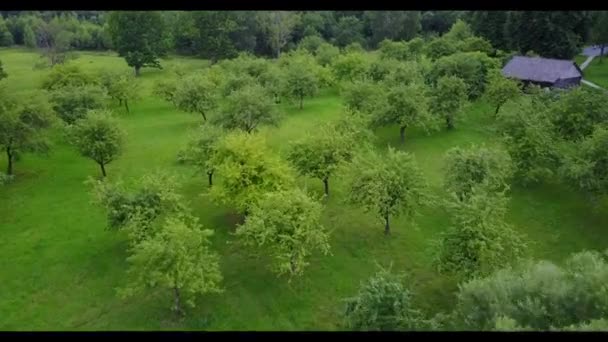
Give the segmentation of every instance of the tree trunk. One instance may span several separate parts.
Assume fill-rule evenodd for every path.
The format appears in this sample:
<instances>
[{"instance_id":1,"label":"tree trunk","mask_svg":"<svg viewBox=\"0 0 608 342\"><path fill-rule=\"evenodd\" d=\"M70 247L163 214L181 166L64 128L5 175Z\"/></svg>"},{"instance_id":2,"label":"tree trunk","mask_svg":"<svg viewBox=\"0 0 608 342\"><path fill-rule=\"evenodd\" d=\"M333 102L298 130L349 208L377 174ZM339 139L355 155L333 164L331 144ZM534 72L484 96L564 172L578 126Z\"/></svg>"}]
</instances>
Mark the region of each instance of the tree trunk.
<instances>
[{"instance_id":1,"label":"tree trunk","mask_svg":"<svg viewBox=\"0 0 608 342\"><path fill-rule=\"evenodd\" d=\"M213 172L207 172L208 176L209 187L211 187L213 184L212 177L213 179Z\"/></svg>"},{"instance_id":2,"label":"tree trunk","mask_svg":"<svg viewBox=\"0 0 608 342\"><path fill-rule=\"evenodd\" d=\"M604 52L605 45L601 45L600 55L599 62L600 63L602 63Z\"/></svg>"},{"instance_id":3,"label":"tree trunk","mask_svg":"<svg viewBox=\"0 0 608 342\"><path fill-rule=\"evenodd\" d=\"M134 67L135 71L135 76L138 77L140 76L140 68L142 67L138 66L136 66Z\"/></svg>"},{"instance_id":4,"label":"tree trunk","mask_svg":"<svg viewBox=\"0 0 608 342\"><path fill-rule=\"evenodd\" d=\"M404 144L405 140L405 136L406 126L401 126L400 129L400 138L401 144Z\"/></svg>"},{"instance_id":5,"label":"tree trunk","mask_svg":"<svg viewBox=\"0 0 608 342\"><path fill-rule=\"evenodd\" d=\"M181 313L181 309L180 294L179 289L176 287L174 287L174 312L179 315Z\"/></svg>"},{"instance_id":6,"label":"tree trunk","mask_svg":"<svg viewBox=\"0 0 608 342\"><path fill-rule=\"evenodd\" d=\"M106 177L106 173L105 166L103 163L99 163L102 173L102 174L104 178Z\"/></svg>"},{"instance_id":7,"label":"tree trunk","mask_svg":"<svg viewBox=\"0 0 608 342\"><path fill-rule=\"evenodd\" d=\"M295 274L296 270L295 259L294 261L294 256L292 255L290 259L290 267L292 275ZM292 249L293 251L293 248Z\"/></svg>"},{"instance_id":8,"label":"tree trunk","mask_svg":"<svg viewBox=\"0 0 608 342\"><path fill-rule=\"evenodd\" d=\"M299 107L300 111L303 107L303 96L300 97Z\"/></svg>"},{"instance_id":9,"label":"tree trunk","mask_svg":"<svg viewBox=\"0 0 608 342\"><path fill-rule=\"evenodd\" d=\"M329 196L329 189L328 178L324 178L326 179L323 179L325 194L325 195Z\"/></svg>"},{"instance_id":10,"label":"tree trunk","mask_svg":"<svg viewBox=\"0 0 608 342\"><path fill-rule=\"evenodd\" d=\"M495 111L495 117L496 117L498 113L501 106L502 105L497 105Z\"/></svg>"},{"instance_id":11,"label":"tree trunk","mask_svg":"<svg viewBox=\"0 0 608 342\"><path fill-rule=\"evenodd\" d=\"M7 167L7 175L12 175L13 171L13 156L11 152L11 148L10 147L6 147L7 161L8 162Z\"/></svg>"},{"instance_id":12,"label":"tree trunk","mask_svg":"<svg viewBox=\"0 0 608 342\"><path fill-rule=\"evenodd\" d=\"M206 114L203 112L201 112L201 116L202 115L205 122L207 121Z\"/></svg>"},{"instance_id":13,"label":"tree trunk","mask_svg":"<svg viewBox=\"0 0 608 342\"><path fill-rule=\"evenodd\" d=\"M385 214L385 229L384 231L385 235L389 235L390 233L389 215L390 214L387 214L389 213Z\"/></svg>"},{"instance_id":14,"label":"tree trunk","mask_svg":"<svg viewBox=\"0 0 608 342\"><path fill-rule=\"evenodd\" d=\"M125 99L124 104L125 102L125 106L127 113L131 113L130 112L128 104L128 100Z\"/></svg>"},{"instance_id":15,"label":"tree trunk","mask_svg":"<svg viewBox=\"0 0 608 342\"><path fill-rule=\"evenodd\" d=\"M122 105L123 100L119 98L118 100L119 102L119 106L123 106Z\"/></svg>"},{"instance_id":16,"label":"tree trunk","mask_svg":"<svg viewBox=\"0 0 608 342\"><path fill-rule=\"evenodd\" d=\"M446 119L447 129L450 130L454 128L452 116L448 115L447 117L446 115Z\"/></svg>"}]
</instances>

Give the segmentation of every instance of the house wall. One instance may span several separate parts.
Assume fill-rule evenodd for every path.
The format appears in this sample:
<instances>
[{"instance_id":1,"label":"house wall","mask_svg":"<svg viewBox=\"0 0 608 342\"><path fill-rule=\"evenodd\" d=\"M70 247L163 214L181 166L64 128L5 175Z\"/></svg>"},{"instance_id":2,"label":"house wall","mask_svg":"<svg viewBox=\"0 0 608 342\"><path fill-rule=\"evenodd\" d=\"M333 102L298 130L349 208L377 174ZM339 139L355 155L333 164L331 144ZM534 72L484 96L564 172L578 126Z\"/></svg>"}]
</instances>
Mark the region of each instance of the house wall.
<instances>
[{"instance_id":1,"label":"house wall","mask_svg":"<svg viewBox=\"0 0 608 342\"><path fill-rule=\"evenodd\" d=\"M560 88L568 88L572 87L579 86L581 81L582 77L577 77L575 78L561 79L556 82L553 86L553 87Z\"/></svg>"}]
</instances>

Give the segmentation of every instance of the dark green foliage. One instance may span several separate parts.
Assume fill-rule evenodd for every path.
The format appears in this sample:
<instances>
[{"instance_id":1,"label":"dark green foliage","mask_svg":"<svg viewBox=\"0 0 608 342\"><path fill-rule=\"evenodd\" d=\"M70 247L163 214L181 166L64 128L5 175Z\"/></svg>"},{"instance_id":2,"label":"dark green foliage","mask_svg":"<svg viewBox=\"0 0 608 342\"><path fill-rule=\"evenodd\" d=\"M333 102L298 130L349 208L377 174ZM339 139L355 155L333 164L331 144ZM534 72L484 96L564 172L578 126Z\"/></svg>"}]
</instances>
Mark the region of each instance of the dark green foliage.
<instances>
[{"instance_id":1,"label":"dark green foliage","mask_svg":"<svg viewBox=\"0 0 608 342\"><path fill-rule=\"evenodd\" d=\"M0 82L3 79L8 77L8 75L4 69L2 63L1 59L0 61Z\"/></svg>"},{"instance_id":2,"label":"dark green foliage","mask_svg":"<svg viewBox=\"0 0 608 342\"><path fill-rule=\"evenodd\" d=\"M476 34L489 40L496 47L502 49L507 48L507 43L504 34L504 29L507 18L507 11L474 11L471 16L469 22L473 30Z\"/></svg>"},{"instance_id":3,"label":"dark green foliage","mask_svg":"<svg viewBox=\"0 0 608 342\"><path fill-rule=\"evenodd\" d=\"M592 134L587 137L581 142L572 147L572 150L566 155L563 168L563 172L569 184L575 187L594 195L608 195L608 128L597 125Z\"/></svg>"},{"instance_id":4,"label":"dark green foliage","mask_svg":"<svg viewBox=\"0 0 608 342\"><path fill-rule=\"evenodd\" d=\"M608 279L608 264L604 255L597 252L585 251L571 256L560 266L548 261L529 262L513 269L504 269L486 278L472 280L460 286L457 298L456 320L462 325L459 329L494 330L499 320L510 319L514 325L535 330L559 329L603 318L608 314L608 303L605 286Z\"/></svg>"},{"instance_id":5,"label":"dark green foliage","mask_svg":"<svg viewBox=\"0 0 608 342\"><path fill-rule=\"evenodd\" d=\"M462 52L447 56L438 59L433 66L429 76L432 83L435 83L441 76L456 76L464 80L468 87L468 93L469 99L475 99L482 95L484 91L488 76L491 70L499 68L500 64L498 60L492 58L481 52Z\"/></svg>"},{"instance_id":6,"label":"dark green foliage","mask_svg":"<svg viewBox=\"0 0 608 342\"><path fill-rule=\"evenodd\" d=\"M523 254L526 245L525 239L508 224L505 220L508 199L503 192L496 192L487 183L480 186L474 186L466 198L460 198L454 193L452 198L444 202L452 222L451 226L441 237L438 244L436 264L440 272L454 275L461 278L470 278L481 275L486 275L509 264L517 261Z\"/></svg>"},{"instance_id":7,"label":"dark green foliage","mask_svg":"<svg viewBox=\"0 0 608 342\"><path fill-rule=\"evenodd\" d=\"M508 189L510 179L513 173L511 161L509 155L504 151L500 149L494 148L472 146L466 149L455 147L447 151L444 164L445 176L444 184L448 192L454 193L460 200L464 200L469 197L474 187L481 186L493 192L499 192Z\"/></svg>"},{"instance_id":8,"label":"dark green foliage","mask_svg":"<svg viewBox=\"0 0 608 342\"><path fill-rule=\"evenodd\" d=\"M431 33L442 34L448 31L450 28L459 17L459 13L456 11L426 11L422 13L421 20L421 28L424 33Z\"/></svg>"},{"instance_id":9,"label":"dark green foliage","mask_svg":"<svg viewBox=\"0 0 608 342\"><path fill-rule=\"evenodd\" d=\"M549 112L540 95L534 95L532 102L519 103L508 110L504 110L499 113L497 118L500 134L505 138L504 142L514 164L516 177L522 182L535 182L552 175L555 169L559 164L560 154L555 143L557 138L553 131Z\"/></svg>"},{"instance_id":10,"label":"dark green foliage","mask_svg":"<svg viewBox=\"0 0 608 342\"><path fill-rule=\"evenodd\" d=\"M393 274L388 270L381 269L380 271L365 282L361 284L358 294L353 298L347 299L345 314L345 326L349 329L367 331L389 331L414 330L422 328L422 314L413 307L411 290L406 282L410 279L400 274Z\"/></svg>"},{"instance_id":11,"label":"dark green foliage","mask_svg":"<svg viewBox=\"0 0 608 342\"><path fill-rule=\"evenodd\" d=\"M365 20L371 32L371 36L369 42L371 47L376 47L378 43L386 39L393 40L409 40L415 37L421 28L420 19L421 19L420 12L416 11L366 11L364 14Z\"/></svg>"},{"instance_id":12,"label":"dark green foliage","mask_svg":"<svg viewBox=\"0 0 608 342\"><path fill-rule=\"evenodd\" d=\"M81 87L89 85L93 85L98 82L93 75L82 70L79 66L72 64L65 64L61 65L58 65L52 68L42 83L42 88L50 91L59 90L65 87Z\"/></svg>"},{"instance_id":13,"label":"dark green foliage","mask_svg":"<svg viewBox=\"0 0 608 342\"><path fill-rule=\"evenodd\" d=\"M108 20L109 28L115 48L118 52L120 56L124 57L128 65L134 68L137 77L142 67L161 67L158 58L165 55L168 47L167 32L160 13L151 11L130 11L128 12L112 12L109 16Z\"/></svg>"},{"instance_id":14,"label":"dark green foliage","mask_svg":"<svg viewBox=\"0 0 608 342\"><path fill-rule=\"evenodd\" d=\"M54 111L66 124L73 124L78 120L84 118L89 110L100 109L106 107L107 96L105 91L102 87L94 85L87 85L85 86L71 86L63 87L52 92L50 96Z\"/></svg>"},{"instance_id":15,"label":"dark green foliage","mask_svg":"<svg viewBox=\"0 0 608 342\"><path fill-rule=\"evenodd\" d=\"M339 19L335 31L334 40L331 42L339 47L344 47L352 43L360 43L362 46L365 42L362 31L363 29L363 24L359 18L352 16L347 16Z\"/></svg>"},{"instance_id":16,"label":"dark green foliage","mask_svg":"<svg viewBox=\"0 0 608 342\"><path fill-rule=\"evenodd\" d=\"M588 87L578 87L569 91L560 94L559 99L553 103L549 110L552 116L552 121L559 136L567 140L576 141L581 139L591 134L596 124L608 122L608 98L604 91Z\"/></svg>"}]
</instances>

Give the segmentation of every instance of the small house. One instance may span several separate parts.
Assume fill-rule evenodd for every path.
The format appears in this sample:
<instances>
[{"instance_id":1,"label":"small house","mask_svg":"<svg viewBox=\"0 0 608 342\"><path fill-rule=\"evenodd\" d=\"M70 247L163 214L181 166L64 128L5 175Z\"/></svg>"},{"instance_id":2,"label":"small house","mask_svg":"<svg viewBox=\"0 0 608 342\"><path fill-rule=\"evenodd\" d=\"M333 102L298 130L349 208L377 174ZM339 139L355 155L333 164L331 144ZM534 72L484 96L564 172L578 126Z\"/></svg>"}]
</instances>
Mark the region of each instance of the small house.
<instances>
[{"instance_id":1,"label":"small house","mask_svg":"<svg viewBox=\"0 0 608 342\"><path fill-rule=\"evenodd\" d=\"M564 60L535 57L514 56L502 69L502 73L505 77L519 80L526 84L532 83L544 87L560 88L562 89L580 85L583 75L582 71L575 62L568 60Z\"/></svg>"}]
</instances>

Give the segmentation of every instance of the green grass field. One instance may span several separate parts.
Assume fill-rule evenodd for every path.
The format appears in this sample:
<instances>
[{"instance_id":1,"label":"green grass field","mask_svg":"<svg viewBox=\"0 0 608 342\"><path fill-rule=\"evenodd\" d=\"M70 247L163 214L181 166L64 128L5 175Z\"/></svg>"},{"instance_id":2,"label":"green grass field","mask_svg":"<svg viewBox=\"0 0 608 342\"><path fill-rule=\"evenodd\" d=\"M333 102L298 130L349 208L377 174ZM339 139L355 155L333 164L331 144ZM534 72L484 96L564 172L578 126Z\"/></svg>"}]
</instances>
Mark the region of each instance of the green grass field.
<instances>
[{"instance_id":1,"label":"green grass field","mask_svg":"<svg viewBox=\"0 0 608 342\"><path fill-rule=\"evenodd\" d=\"M599 57L595 57L588 66L584 69L584 78L589 81L594 83L608 90L608 57L604 56L602 60L600 61Z\"/></svg>"},{"instance_id":2,"label":"green grass field","mask_svg":"<svg viewBox=\"0 0 608 342\"><path fill-rule=\"evenodd\" d=\"M141 79L145 98L132 106L130 115L117 109L128 135L124 155L107 167L109 179L127 181L157 169L169 170L182 177L184 195L205 226L215 229L214 247L222 255L221 266L224 277L224 294L201 297L183 320L176 320L169 310L171 298L169 293L155 291L127 300L118 299L115 290L125 282L127 241L125 235L105 230L106 222L103 210L91 204L85 179L100 174L96 164L80 156L62 140L59 131L54 132L52 153L48 156L25 155L15 166L17 180L0 190L0 330L201 330L338 330L343 299L355 294L360 283L376 272L376 264L393 264L393 270L410 272L417 305L430 314L451 309L457 287L455 280L438 274L432 266L433 242L449 223L447 216L438 209L427 209L414 227L400 220L394 220L392 236L385 238L380 220L342 202L345 189L339 174L332 181L332 195L324 211L324 223L331 233L332 255L315 257L303 277L290 284L269 272L263 260L254 259L232 244L235 222L230 208L216 206L202 196L206 189L206 179L188 167L176 164L176 154L200 120L200 116L181 112L150 94L150 85L167 71L144 68ZM608 211L594 211L584 197L559 184L544 184L533 187L513 187L508 220L525 235L530 245L527 256L550 259L559 262L571 253L586 249L604 250L608 245L608 235L604 232ZM464 114L453 132L443 130L429 136L412 129L404 147L399 146L398 128L392 126L378 131L378 149L391 145L414 153L437 195L441 196L442 156L448 148L476 143L493 144L497 142L491 127L491 107L476 101ZM306 102L303 110L284 104L285 118L280 127L262 129L272 147L281 153L288 142L314 129L320 123L344 115L336 90L328 90ZM28 91L37 87L47 71L31 69L39 56L26 50L0 49L0 57L9 76L4 82L9 88L26 96ZM85 68L109 68L128 70L125 61L111 54L82 53L76 62ZM203 60L174 58L162 64L182 63L193 69L206 65ZM316 193L323 193L320 180L301 178L300 185ZM4 168L7 160L1 155L0 167Z\"/></svg>"}]
</instances>

